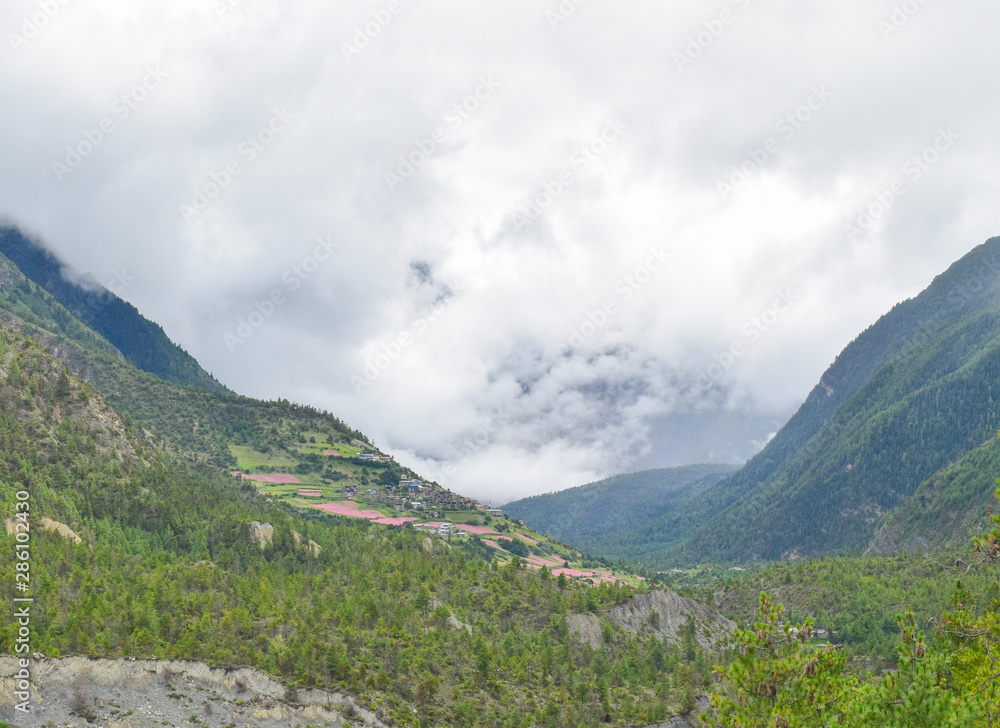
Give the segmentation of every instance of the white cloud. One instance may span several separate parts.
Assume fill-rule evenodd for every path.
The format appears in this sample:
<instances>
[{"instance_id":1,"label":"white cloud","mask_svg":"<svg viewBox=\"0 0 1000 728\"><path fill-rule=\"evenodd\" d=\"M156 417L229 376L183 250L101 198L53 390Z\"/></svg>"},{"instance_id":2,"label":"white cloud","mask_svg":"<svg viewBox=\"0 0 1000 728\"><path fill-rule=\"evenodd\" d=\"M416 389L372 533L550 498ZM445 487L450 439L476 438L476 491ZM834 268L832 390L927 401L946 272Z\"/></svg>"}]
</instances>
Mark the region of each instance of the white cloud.
<instances>
[{"instance_id":1,"label":"white cloud","mask_svg":"<svg viewBox=\"0 0 1000 728\"><path fill-rule=\"evenodd\" d=\"M135 278L123 293L229 385L250 395L289 397L328 408L415 464L452 463L439 479L462 492L494 500L572 485L632 466L747 457L790 413L844 344L898 300L916 293L952 261L995 232L997 102L988 92L1000 52L991 36L1000 8L983 0L962 4L929 3L886 41L877 26L893 6L856 0L833 4L725 2L677 7L645 0L626 6L590 1L552 29L543 4L522 0L483 7L440 0L406 3L349 63L342 49L388 2L341 5L242 0L220 16L213 2L183 0L160 7L72 0L15 50L7 33L19 33L39 4L17 0L0 9L5 73L0 80L5 162L0 173L3 213L43 236L64 258L103 281L122 269ZM848 239L843 226L949 125L963 135L860 240ZM152 66L169 75L62 183L51 169ZM234 159L242 170L204 212L187 224L178 209ZM222 338L277 288L287 299L233 354ZM735 18L682 73L672 58L726 8ZM358 396L350 380L402 333L411 341ZM773 137L779 147L724 201L716 186ZM284 275L329 235L341 247L295 288ZM743 326L772 307L777 290L797 289L801 299L755 338ZM390 190L385 177L439 128L444 133L404 183ZM296 115L251 161L240 146L267 125L277 108ZM817 86L833 94L789 135L778 123L806 103ZM483 77L494 77L497 88L453 125L445 114L475 93ZM696 383L736 343L745 348L703 394ZM517 217L549 184L552 201L531 224L518 230ZM615 310L576 347L569 340L609 300ZM670 262L638 282L651 248L669 251ZM610 118L626 127L612 140L592 148Z\"/></svg>"}]
</instances>

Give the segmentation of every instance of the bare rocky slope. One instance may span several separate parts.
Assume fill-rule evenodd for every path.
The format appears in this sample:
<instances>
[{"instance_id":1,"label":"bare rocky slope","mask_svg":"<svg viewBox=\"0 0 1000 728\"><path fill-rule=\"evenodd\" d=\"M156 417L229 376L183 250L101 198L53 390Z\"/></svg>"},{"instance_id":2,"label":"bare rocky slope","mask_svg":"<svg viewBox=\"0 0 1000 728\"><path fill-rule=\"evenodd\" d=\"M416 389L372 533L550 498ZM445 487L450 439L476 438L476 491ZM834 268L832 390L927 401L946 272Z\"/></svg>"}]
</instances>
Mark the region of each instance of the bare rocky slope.
<instances>
[{"instance_id":1,"label":"bare rocky slope","mask_svg":"<svg viewBox=\"0 0 1000 728\"><path fill-rule=\"evenodd\" d=\"M735 629L735 623L704 604L678 595L669 591L657 591L637 595L621 605L601 614L582 614L570 615L567 619L570 631L579 635L581 639L596 649L603 643L601 616L631 633L651 634L671 642L680 642L682 630L693 616L695 623L695 637L701 647L710 649Z\"/></svg>"},{"instance_id":2,"label":"bare rocky slope","mask_svg":"<svg viewBox=\"0 0 1000 728\"><path fill-rule=\"evenodd\" d=\"M15 710L14 678L18 668L14 657L1 657L0 662L0 719L18 728L52 727L67 728L147 728L154 725L218 728L292 728L296 726L368 726L379 728L386 726L372 710L357 704L351 696L317 690L290 691L280 682L259 671L246 668L226 670L200 662L157 660L94 659L78 657L32 661L33 692L30 715Z\"/></svg>"}]
</instances>

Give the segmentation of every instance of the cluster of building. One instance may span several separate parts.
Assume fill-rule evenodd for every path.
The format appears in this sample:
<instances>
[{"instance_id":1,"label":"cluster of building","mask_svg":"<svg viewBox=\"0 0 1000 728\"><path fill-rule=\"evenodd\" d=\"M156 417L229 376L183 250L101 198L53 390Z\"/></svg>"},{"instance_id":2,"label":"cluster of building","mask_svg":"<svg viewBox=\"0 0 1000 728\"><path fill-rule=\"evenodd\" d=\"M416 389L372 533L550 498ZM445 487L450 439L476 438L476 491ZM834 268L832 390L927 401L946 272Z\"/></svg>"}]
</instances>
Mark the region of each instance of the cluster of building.
<instances>
[{"instance_id":1,"label":"cluster of building","mask_svg":"<svg viewBox=\"0 0 1000 728\"><path fill-rule=\"evenodd\" d=\"M416 478L402 478L396 486L387 486L381 489L368 488L364 494L367 501L381 502L396 508L406 510L422 510L432 512L438 512L452 510L481 510L490 512L494 515L503 516L502 511L488 509L473 499L461 496ZM358 494L355 489L349 487L342 490L345 496L350 497Z\"/></svg>"},{"instance_id":2,"label":"cluster of building","mask_svg":"<svg viewBox=\"0 0 1000 728\"><path fill-rule=\"evenodd\" d=\"M414 529L420 531L443 537L448 537L452 536L469 538L469 533L460 529L456 529L452 523L448 522L442 522L440 523L418 523L413 525Z\"/></svg>"}]
</instances>

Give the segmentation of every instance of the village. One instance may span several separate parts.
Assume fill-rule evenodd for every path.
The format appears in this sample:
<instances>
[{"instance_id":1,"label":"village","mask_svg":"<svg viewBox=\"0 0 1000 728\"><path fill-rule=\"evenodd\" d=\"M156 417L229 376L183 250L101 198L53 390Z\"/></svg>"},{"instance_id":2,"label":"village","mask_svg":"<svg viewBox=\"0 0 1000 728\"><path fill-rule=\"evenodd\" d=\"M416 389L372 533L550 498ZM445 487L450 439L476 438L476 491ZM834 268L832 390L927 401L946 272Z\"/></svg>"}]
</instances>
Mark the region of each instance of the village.
<instances>
[{"instance_id":1,"label":"village","mask_svg":"<svg viewBox=\"0 0 1000 728\"><path fill-rule=\"evenodd\" d=\"M407 528L447 541L476 540L486 547L501 564L519 558L526 568L548 570L553 576L588 582L595 585L623 582L636 586L645 580L635 575L618 573L606 567L594 568L583 555L566 546L529 531L522 522L511 520L502 509L455 493L437 483L425 481L397 463L391 456L369 451L359 443L321 443L323 438L301 436L291 458L287 454L269 455L238 447L232 448L240 470L231 471L233 475L254 483L260 494L298 509L315 509L333 516L365 520L376 526Z\"/></svg>"},{"instance_id":2,"label":"village","mask_svg":"<svg viewBox=\"0 0 1000 728\"><path fill-rule=\"evenodd\" d=\"M471 498L461 496L433 484L425 482L418 478L402 478L396 486L386 486L382 488L364 488L362 494L357 486L347 486L342 489L344 497L363 497L367 502L384 503L391 507L402 510L424 511L437 518L445 511L481 511L491 516L504 517L502 509L486 506Z\"/></svg>"}]
</instances>

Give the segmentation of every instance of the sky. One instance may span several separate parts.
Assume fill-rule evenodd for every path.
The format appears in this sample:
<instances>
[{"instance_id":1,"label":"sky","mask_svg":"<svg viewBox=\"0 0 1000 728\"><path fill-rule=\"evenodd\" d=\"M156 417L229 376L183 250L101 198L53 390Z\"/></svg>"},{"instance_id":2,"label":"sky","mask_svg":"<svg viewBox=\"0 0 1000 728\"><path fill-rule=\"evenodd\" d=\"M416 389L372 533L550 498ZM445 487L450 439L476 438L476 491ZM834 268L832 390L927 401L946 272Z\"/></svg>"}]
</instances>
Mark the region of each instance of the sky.
<instances>
[{"instance_id":1,"label":"sky","mask_svg":"<svg viewBox=\"0 0 1000 728\"><path fill-rule=\"evenodd\" d=\"M949 264L1000 231L995 219L1000 184L997 2L724 0L680 3L645 0L367 1L185 0L151 4L105 0L9 0L0 7L0 214L137 306L227 386L251 397L288 399L330 410L429 479L493 504L577 485L620 472L698 462L740 462L757 452L796 409L840 350L895 303L915 295Z\"/></svg>"}]
</instances>

